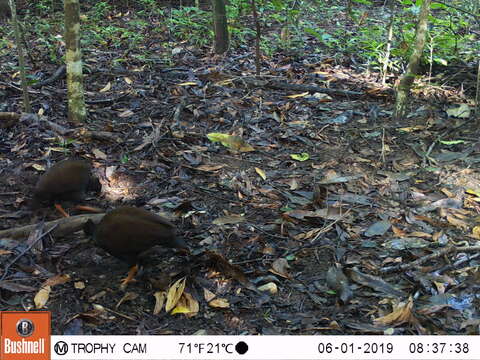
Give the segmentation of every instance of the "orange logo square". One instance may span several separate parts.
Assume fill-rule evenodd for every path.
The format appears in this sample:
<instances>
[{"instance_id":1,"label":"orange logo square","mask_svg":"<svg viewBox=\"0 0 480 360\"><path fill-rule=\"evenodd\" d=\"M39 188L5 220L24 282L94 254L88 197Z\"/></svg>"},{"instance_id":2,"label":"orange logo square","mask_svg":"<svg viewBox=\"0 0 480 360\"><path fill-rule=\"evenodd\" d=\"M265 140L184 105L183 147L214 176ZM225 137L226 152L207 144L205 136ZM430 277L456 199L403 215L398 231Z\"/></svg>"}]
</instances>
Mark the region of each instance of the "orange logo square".
<instances>
[{"instance_id":1,"label":"orange logo square","mask_svg":"<svg viewBox=\"0 0 480 360\"><path fill-rule=\"evenodd\" d=\"M15 311L2 311L0 314L0 329L1 335L0 356L0 360L50 360L51 313L46 311L17 312Z\"/></svg>"}]
</instances>

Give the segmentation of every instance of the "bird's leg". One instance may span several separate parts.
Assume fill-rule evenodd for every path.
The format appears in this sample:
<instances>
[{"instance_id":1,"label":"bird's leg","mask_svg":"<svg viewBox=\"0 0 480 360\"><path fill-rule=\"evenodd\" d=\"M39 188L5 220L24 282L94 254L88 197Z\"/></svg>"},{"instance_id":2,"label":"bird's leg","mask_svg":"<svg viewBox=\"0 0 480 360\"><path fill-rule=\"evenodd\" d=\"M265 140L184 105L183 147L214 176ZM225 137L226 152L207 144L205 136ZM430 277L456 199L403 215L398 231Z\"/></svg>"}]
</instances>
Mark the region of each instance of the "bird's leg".
<instances>
[{"instance_id":1,"label":"bird's leg","mask_svg":"<svg viewBox=\"0 0 480 360\"><path fill-rule=\"evenodd\" d=\"M123 289L127 286L128 283L132 281L138 270L139 269L138 264L137 264L130 268L130 269L126 278L122 279L121 286L122 290Z\"/></svg>"},{"instance_id":2,"label":"bird's leg","mask_svg":"<svg viewBox=\"0 0 480 360\"><path fill-rule=\"evenodd\" d=\"M104 212L104 210L99 208L82 205L78 205L74 207L76 208L74 209L78 210L85 211L96 213L100 213Z\"/></svg>"},{"instance_id":3,"label":"bird's leg","mask_svg":"<svg viewBox=\"0 0 480 360\"><path fill-rule=\"evenodd\" d=\"M55 205L54 205L57 210L65 217L69 217L69 214L65 211L61 205L61 204L56 203Z\"/></svg>"}]
</instances>

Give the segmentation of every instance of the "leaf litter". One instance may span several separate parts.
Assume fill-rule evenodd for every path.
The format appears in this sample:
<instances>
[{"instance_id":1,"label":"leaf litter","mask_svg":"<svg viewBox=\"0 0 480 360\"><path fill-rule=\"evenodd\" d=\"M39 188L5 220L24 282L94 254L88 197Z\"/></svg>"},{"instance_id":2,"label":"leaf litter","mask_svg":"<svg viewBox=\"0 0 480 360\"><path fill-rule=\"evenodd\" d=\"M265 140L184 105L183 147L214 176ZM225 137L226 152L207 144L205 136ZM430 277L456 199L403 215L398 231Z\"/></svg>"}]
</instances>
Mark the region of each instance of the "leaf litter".
<instances>
[{"instance_id":1,"label":"leaf litter","mask_svg":"<svg viewBox=\"0 0 480 360\"><path fill-rule=\"evenodd\" d=\"M449 133L439 125L430 123L422 110L427 100L414 99L418 114L396 128L390 122L391 101L352 70L321 60L297 62L288 57L277 59L288 67L267 66L264 75L279 77L296 85L310 82L309 74L322 72L331 79L329 87L362 92L363 99L345 97L338 93L322 94L249 81L235 81L238 75L252 72L252 61L226 61L221 67L216 59L192 50L190 59L175 57L176 67L187 66L190 73L172 72L171 77L154 68L136 67L119 84L103 71L88 73L89 106L89 122L81 127L66 123L66 104L53 95L60 84L46 85L35 101L45 107L42 116L28 116L8 129L0 127L2 176L1 231L33 223L27 212L32 188L41 172L62 158L76 154L91 159L104 187L104 195L86 201L103 209L126 204L148 207L151 211L168 213L195 252L187 258L163 249L146 254L144 274L124 294L117 285L127 266L89 243L80 232L61 237L48 236L26 252L25 243L0 240L1 268L11 267L0 281L1 296L11 310L40 308L52 311L53 333L116 334L218 333L225 334L312 334L319 333L478 334L478 278L480 150L469 134L476 130L467 124ZM15 88L6 87L8 108L17 108ZM110 56L99 52L94 60L108 69ZM46 222L57 217L52 211L46 211ZM161 273L167 275L167 281L152 281ZM45 71L53 72L55 67L46 60ZM6 73L1 74L2 84L11 82ZM433 110L439 118L445 116L439 107ZM452 107L451 114L464 115ZM39 237L32 233L30 242Z\"/></svg>"}]
</instances>

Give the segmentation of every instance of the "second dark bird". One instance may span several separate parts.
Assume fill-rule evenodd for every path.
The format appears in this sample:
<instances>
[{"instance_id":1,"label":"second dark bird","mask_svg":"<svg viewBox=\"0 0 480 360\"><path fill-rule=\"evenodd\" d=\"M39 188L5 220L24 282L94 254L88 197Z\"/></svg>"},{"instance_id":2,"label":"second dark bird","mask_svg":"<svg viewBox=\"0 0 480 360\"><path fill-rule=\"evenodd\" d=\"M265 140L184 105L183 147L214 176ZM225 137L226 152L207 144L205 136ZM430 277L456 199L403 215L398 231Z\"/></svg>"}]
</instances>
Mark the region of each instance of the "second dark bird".
<instances>
[{"instance_id":1,"label":"second dark bird","mask_svg":"<svg viewBox=\"0 0 480 360\"><path fill-rule=\"evenodd\" d=\"M81 201L85 196L86 190L100 191L101 185L97 178L93 177L90 163L86 160L74 159L69 159L58 162L51 167L39 178L34 191L32 206L34 209L44 205L50 205L53 203L58 210L63 214L67 216L65 212L59 203L66 200L77 201Z\"/></svg>"},{"instance_id":2,"label":"second dark bird","mask_svg":"<svg viewBox=\"0 0 480 360\"><path fill-rule=\"evenodd\" d=\"M125 206L111 211L104 216L100 222L96 225L89 219L84 228L86 234L92 236L96 245L102 248L112 255L132 266L126 279L123 280L122 285L125 286L134 276L138 269L139 255L154 246L158 245L171 248L176 248L188 250L188 246L183 239L176 237L174 225L166 219L141 208Z\"/></svg>"}]
</instances>

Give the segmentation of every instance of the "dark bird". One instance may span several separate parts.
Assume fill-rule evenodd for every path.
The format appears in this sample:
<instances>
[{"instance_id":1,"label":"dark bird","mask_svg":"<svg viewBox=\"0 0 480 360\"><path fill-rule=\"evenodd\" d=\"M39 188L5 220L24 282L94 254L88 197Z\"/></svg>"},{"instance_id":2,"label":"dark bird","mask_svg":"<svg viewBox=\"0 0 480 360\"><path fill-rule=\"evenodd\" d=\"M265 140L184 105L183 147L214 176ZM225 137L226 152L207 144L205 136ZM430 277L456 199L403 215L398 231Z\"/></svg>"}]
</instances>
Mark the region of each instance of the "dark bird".
<instances>
[{"instance_id":1,"label":"dark bird","mask_svg":"<svg viewBox=\"0 0 480 360\"><path fill-rule=\"evenodd\" d=\"M34 193L32 207L37 208L43 205L50 205L54 203L56 208L64 215L68 216L58 202L66 200L81 201L85 196L86 190L100 191L101 185L97 178L92 176L91 166L89 162L84 160L79 160L69 159L58 162L46 171L40 178L37 183Z\"/></svg>"},{"instance_id":2,"label":"dark bird","mask_svg":"<svg viewBox=\"0 0 480 360\"><path fill-rule=\"evenodd\" d=\"M188 251L188 247L184 240L175 236L175 229L174 225L164 218L141 208L125 206L111 211L104 216L100 222L96 225L89 219L83 228L86 234L92 236L96 245L102 248L110 254L129 264L131 268L126 279L123 280L122 287L132 280L138 269L138 263L139 255L157 244L166 247L183 249Z\"/></svg>"}]
</instances>

